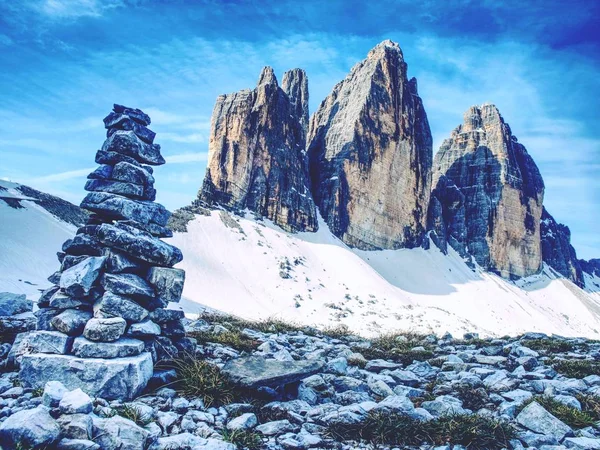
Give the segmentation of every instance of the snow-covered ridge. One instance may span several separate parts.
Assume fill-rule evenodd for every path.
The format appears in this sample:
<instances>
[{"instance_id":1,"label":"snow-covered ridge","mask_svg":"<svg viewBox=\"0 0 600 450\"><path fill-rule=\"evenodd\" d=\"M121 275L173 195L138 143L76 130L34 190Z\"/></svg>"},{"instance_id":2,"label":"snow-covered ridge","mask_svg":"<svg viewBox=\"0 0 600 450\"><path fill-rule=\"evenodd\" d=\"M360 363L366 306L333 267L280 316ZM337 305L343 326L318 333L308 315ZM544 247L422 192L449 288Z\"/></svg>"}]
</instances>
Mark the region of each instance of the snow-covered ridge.
<instances>
[{"instance_id":1,"label":"snow-covered ridge","mask_svg":"<svg viewBox=\"0 0 600 450\"><path fill-rule=\"evenodd\" d=\"M178 265L187 272L183 304L189 314L200 311L203 305L248 318L276 317L319 326L348 325L351 330L364 334L374 334L392 330L412 330L443 334L446 330L456 335L466 331L477 331L485 335L511 335L532 331L569 336L600 337L600 293L583 290L546 267L541 274L511 282L477 269L473 272L453 250L446 257L434 245L429 249L362 251L351 249L330 233L324 223L317 233L288 234L267 221L257 221L249 217L241 218L224 211L213 211L209 216L197 215L187 226L188 232L177 232L170 242L183 250L184 261Z\"/></svg>"},{"instance_id":2,"label":"snow-covered ridge","mask_svg":"<svg viewBox=\"0 0 600 450\"><path fill-rule=\"evenodd\" d=\"M73 222L77 222L78 215L85 216L85 213L75 206L61 199L40 192L19 184L0 180L0 291L6 291L26 294L31 300L37 300L40 290L50 285L46 278L56 270L58 264L56 252L61 250L62 243L73 236L77 230Z\"/></svg>"}]
</instances>

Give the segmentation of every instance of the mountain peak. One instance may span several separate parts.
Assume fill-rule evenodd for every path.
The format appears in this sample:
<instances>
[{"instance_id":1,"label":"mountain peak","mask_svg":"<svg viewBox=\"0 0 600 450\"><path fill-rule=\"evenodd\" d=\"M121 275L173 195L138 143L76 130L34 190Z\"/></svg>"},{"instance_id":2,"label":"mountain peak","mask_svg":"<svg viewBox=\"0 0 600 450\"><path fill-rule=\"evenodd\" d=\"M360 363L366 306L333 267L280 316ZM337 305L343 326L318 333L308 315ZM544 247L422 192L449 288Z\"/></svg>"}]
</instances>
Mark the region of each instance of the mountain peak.
<instances>
[{"instance_id":1,"label":"mountain peak","mask_svg":"<svg viewBox=\"0 0 600 450\"><path fill-rule=\"evenodd\" d=\"M269 84L278 85L276 77L273 68L269 66L264 66L259 77L258 85Z\"/></svg>"},{"instance_id":2,"label":"mountain peak","mask_svg":"<svg viewBox=\"0 0 600 450\"><path fill-rule=\"evenodd\" d=\"M370 57L375 54L381 52L385 50L390 50L395 52L399 52L402 56L402 51L398 43L394 42L390 39L386 39L375 46L371 50L368 55Z\"/></svg>"}]
</instances>

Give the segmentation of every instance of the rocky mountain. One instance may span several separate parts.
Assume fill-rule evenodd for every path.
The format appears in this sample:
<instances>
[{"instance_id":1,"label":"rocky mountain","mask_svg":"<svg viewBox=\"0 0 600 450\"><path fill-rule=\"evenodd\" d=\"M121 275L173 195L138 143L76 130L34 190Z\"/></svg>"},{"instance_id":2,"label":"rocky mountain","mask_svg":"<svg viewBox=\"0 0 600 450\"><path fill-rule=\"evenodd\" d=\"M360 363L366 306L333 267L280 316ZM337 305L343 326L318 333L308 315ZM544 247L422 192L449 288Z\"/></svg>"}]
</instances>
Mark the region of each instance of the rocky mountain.
<instances>
[{"instance_id":1,"label":"rocky mountain","mask_svg":"<svg viewBox=\"0 0 600 450\"><path fill-rule=\"evenodd\" d=\"M556 222L554 218L543 208L541 220L541 237L542 257L544 262L565 277L569 279L582 288L584 284L583 274L580 261L577 258L576 252L570 242L571 236L569 228L565 225Z\"/></svg>"},{"instance_id":2,"label":"rocky mountain","mask_svg":"<svg viewBox=\"0 0 600 450\"><path fill-rule=\"evenodd\" d=\"M399 45L388 40L381 43L371 50L365 60L354 66L349 75L337 85L311 118L307 144L309 159L312 193L321 214L333 233L349 245L363 250L409 248L421 245L425 231L427 210L429 200L432 156L432 140L427 117L417 90L417 81L407 77L407 67Z\"/></svg>"},{"instance_id":3,"label":"rocky mountain","mask_svg":"<svg viewBox=\"0 0 600 450\"><path fill-rule=\"evenodd\" d=\"M542 254L540 230L544 185L540 172L524 146L517 141L510 128L494 105L473 106L464 114L464 123L458 126L444 142L435 157L433 165L433 197L430 215L430 225L441 243L448 242L464 256L470 254L484 269L497 273L506 278L525 277L539 272L542 266Z\"/></svg>"},{"instance_id":4,"label":"rocky mountain","mask_svg":"<svg viewBox=\"0 0 600 450\"><path fill-rule=\"evenodd\" d=\"M198 198L211 204L218 204L238 210L248 209L273 221L284 229L290 231L314 231L318 227L316 209L310 193L304 152L306 131L305 126L308 114L308 98L307 79L304 71L299 69L288 72L284 75L284 90L280 88L272 69L266 66L261 74L256 88L218 97L212 116L209 146L209 158L205 179Z\"/></svg>"}]
</instances>

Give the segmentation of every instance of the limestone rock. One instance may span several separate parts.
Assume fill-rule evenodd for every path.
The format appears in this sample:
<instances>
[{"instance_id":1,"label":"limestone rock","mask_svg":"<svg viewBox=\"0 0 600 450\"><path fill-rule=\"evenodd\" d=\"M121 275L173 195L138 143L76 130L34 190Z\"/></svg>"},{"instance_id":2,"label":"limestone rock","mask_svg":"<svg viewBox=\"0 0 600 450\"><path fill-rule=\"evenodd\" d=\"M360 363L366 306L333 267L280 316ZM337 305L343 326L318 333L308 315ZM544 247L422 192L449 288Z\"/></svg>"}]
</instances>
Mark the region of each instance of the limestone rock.
<instances>
[{"instance_id":1,"label":"limestone rock","mask_svg":"<svg viewBox=\"0 0 600 450\"><path fill-rule=\"evenodd\" d=\"M0 316L11 316L19 314L30 311L32 311L33 305L31 301L26 298L25 294L15 294L7 292L0 292Z\"/></svg>"},{"instance_id":2,"label":"limestone rock","mask_svg":"<svg viewBox=\"0 0 600 450\"><path fill-rule=\"evenodd\" d=\"M102 298L94 304L94 315L97 317L107 318L114 317L120 317L131 322L139 322L148 316L148 311L134 301L124 296L112 293L113 292L105 292Z\"/></svg>"},{"instance_id":3,"label":"limestone rock","mask_svg":"<svg viewBox=\"0 0 600 450\"><path fill-rule=\"evenodd\" d=\"M290 86L295 83L296 76L288 75L289 87L293 92L293 100L279 87L272 69L266 66L261 73L257 88L218 97L212 116L207 170L200 196L201 200L240 210L248 209L273 221L284 229L290 231L315 231L318 225L315 206L310 194L304 150L305 144L305 132L301 121L306 119L304 111L298 116L299 110L304 108L302 93L306 78L303 73L303 81L298 80L298 88Z\"/></svg>"},{"instance_id":4,"label":"limestone rock","mask_svg":"<svg viewBox=\"0 0 600 450\"><path fill-rule=\"evenodd\" d=\"M92 314L90 312L76 309L68 309L53 317L50 321L51 326L65 335L74 336L81 334L88 320L92 318Z\"/></svg>"},{"instance_id":5,"label":"limestone rock","mask_svg":"<svg viewBox=\"0 0 600 450\"><path fill-rule=\"evenodd\" d=\"M517 417L516 420L519 424L536 433L545 435L549 435L557 439L557 441L561 441L566 435L570 435L572 431L570 427L552 415L536 402L532 402L521 411Z\"/></svg>"},{"instance_id":6,"label":"limestone rock","mask_svg":"<svg viewBox=\"0 0 600 450\"><path fill-rule=\"evenodd\" d=\"M180 250L150 235L150 234L134 228L123 225L118 226L107 224L103 224L90 229L90 231L99 241L108 246L119 250L133 257L147 262L164 266L171 266L181 261L183 257Z\"/></svg>"},{"instance_id":7,"label":"limestone rock","mask_svg":"<svg viewBox=\"0 0 600 450\"><path fill-rule=\"evenodd\" d=\"M97 342L91 341L83 337L78 337L73 341L72 354L81 358L118 358L138 355L144 351L144 344L141 340L126 338L122 338L112 342Z\"/></svg>"},{"instance_id":8,"label":"limestone rock","mask_svg":"<svg viewBox=\"0 0 600 450\"><path fill-rule=\"evenodd\" d=\"M0 426L0 442L3 447L10 448L37 448L50 445L59 439L60 432L60 428L57 422L51 417L47 408L39 405L36 409L19 411L7 418Z\"/></svg>"},{"instance_id":9,"label":"limestone rock","mask_svg":"<svg viewBox=\"0 0 600 450\"><path fill-rule=\"evenodd\" d=\"M407 79L407 68L400 46L388 40L381 43L370 51L366 59L355 66L344 80L337 84L312 117L307 141L313 197L322 215L332 232L350 246L366 250L408 248L421 245L425 233L427 210L430 193L432 155L432 139L427 117L417 90L416 79Z\"/></svg>"},{"instance_id":10,"label":"limestone rock","mask_svg":"<svg viewBox=\"0 0 600 450\"><path fill-rule=\"evenodd\" d=\"M584 287L583 275L580 262L577 258L576 252L570 242L571 235L569 228L565 225L556 222L554 218L543 208L540 228L542 255L543 261L559 273L572 281L580 287Z\"/></svg>"},{"instance_id":11,"label":"limestone rock","mask_svg":"<svg viewBox=\"0 0 600 450\"><path fill-rule=\"evenodd\" d=\"M140 299L151 299L155 297L154 289L150 286L146 280L134 274L103 274L101 282L106 291L121 295L126 295Z\"/></svg>"},{"instance_id":12,"label":"limestone rock","mask_svg":"<svg viewBox=\"0 0 600 450\"><path fill-rule=\"evenodd\" d=\"M293 115L299 119L304 135L302 139L306 142L306 134L308 130L309 122L309 101L308 80L305 71L301 69L293 69L284 73L281 88L287 94L293 111Z\"/></svg>"},{"instance_id":13,"label":"limestone rock","mask_svg":"<svg viewBox=\"0 0 600 450\"><path fill-rule=\"evenodd\" d=\"M149 144L143 141L132 131L118 130L108 138L102 146L102 150L106 152L109 151L116 152L130 157L142 163L153 165L160 165L166 163L160 152L160 146L157 144Z\"/></svg>"},{"instance_id":14,"label":"limestone rock","mask_svg":"<svg viewBox=\"0 0 600 450\"><path fill-rule=\"evenodd\" d=\"M60 288L64 290L68 295L75 296L85 296L89 294L100 273L105 261L106 257L94 257L93 256L84 259L75 265L62 272L60 279Z\"/></svg>"},{"instance_id":15,"label":"limestone rock","mask_svg":"<svg viewBox=\"0 0 600 450\"><path fill-rule=\"evenodd\" d=\"M117 317L112 318L91 318L86 324L83 331L83 335L89 340L103 342L112 342L117 340L124 334L127 324L123 318Z\"/></svg>"},{"instance_id":16,"label":"limestone rock","mask_svg":"<svg viewBox=\"0 0 600 450\"><path fill-rule=\"evenodd\" d=\"M280 386L300 380L316 373L323 368L323 362L311 360L301 361L284 361L270 360L260 357L253 356L251 357L239 358L226 363L222 370L227 375L236 383L248 388L256 388L264 386Z\"/></svg>"},{"instance_id":17,"label":"limestone rock","mask_svg":"<svg viewBox=\"0 0 600 450\"><path fill-rule=\"evenodd\" d=\"M433 167L433 179L434 195L441 204L446 240L463 255L470 254L484 269L497 273L506 278L518 278L536 273L541 269L542 257L540 241L540 229L544 184L538 168L525 149L512 134L510 128L494 105L473 106L465 113L464 123L453 131L450 138L445 140L435 156ZM455 185L463 196L463 201L455 190ZM444 231L435 231L439 236Z\"/></svg>"},{"instance_id":18,"label":"limestone rock","mask_svg":"<svg viewBox=\"0 0 600 450\"><path fill-rule=\"evenodd\" d=\"M176 303L180 300L184 285L185 279L185 272L181 269L157 267L151 267L148 272L147 277L148 282L153 286L158 296L164 301Z\"/></svg>"},{"instance_id":19,"label":"limestone rock","mask_svg":"<svg viewBox=\"0 0 600 450\"><path fill-rule=\"evenodd\" d=\"M59 403L59 408L63 414L87 414L92 412L93 407L91 399L88 395L79 388L75 389L75 390L65 393Z\"/></svg>"},{"instance_id":20,"label":"limestone rock","mask_svg":"<svg viewBox=\"0 0 600 450\"><path fill-rule=\"evenodd\" d=\"M135 221L144 224L154 223L161 226L165 226L171 214L162 205L148 201L136 200L112 193L102 192L90 192L83 200L80 206L92 212L99 213L115 219L126 219Z\"/></svg>"},{"instance_id":21,"label":"limestone rock","mask_svg":"<svg viewBox=\"0 0 600 450\"><path fill-rule=\"evenodd\" d=\"M152 375L153 369L152 356L145 352L137 356L113 359L83 359L68 355L58 355L38 354L24 355L21 362L20 377L24 386L35 389L44 387L46 383L51 380L59 381L69 389L81 388L85 392L92 397L100 397L110 400L116 399L125 400L131 399L138 395L147 384Z\"/></svg>"}]
</instances>

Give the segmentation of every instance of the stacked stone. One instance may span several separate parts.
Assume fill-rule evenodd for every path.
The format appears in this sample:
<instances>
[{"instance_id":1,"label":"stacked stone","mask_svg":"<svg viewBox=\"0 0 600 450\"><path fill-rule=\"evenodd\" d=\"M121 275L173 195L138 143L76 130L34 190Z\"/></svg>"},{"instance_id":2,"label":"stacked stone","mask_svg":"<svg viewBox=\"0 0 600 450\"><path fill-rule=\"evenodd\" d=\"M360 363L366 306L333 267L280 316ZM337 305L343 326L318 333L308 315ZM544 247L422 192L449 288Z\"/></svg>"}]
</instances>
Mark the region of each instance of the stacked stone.
<instances>
[{"instance_id":1,"label":"stacked stone","mask_svg":"<svg viewBox=\"0 0 600 450\"><path fill-rule=\"evenodd\" d=\"M154 144L155 133L148 129L150 118L140 110L114 104L114 109L104 120L108 138L96 155L96 162L101 165L89 175L85 188L89 192L80 206L92 213L86 225L80 228L74 238L65 242L59 256L60 270L48 279L56 285L43 293L39 301L37 331L27 338L27 348L34 353L22 356L21 375L26 385L38 388L61 373L58 380L71 389L80 387L91 395L125 398L134 396L145 386L152 374L153 362L176 356L181 351L190 350L192 343L185 335L182 310L169 308L169 304L179 302L184 284L185 271L171 267L182 260L181 250L160 240L173 235L166 225L170 214L163 206L154 202L156 194L152 166L164 164L159 145ZM124 392L115 392L114 385L128 385Z\"/></svg>"}]
</instances>

